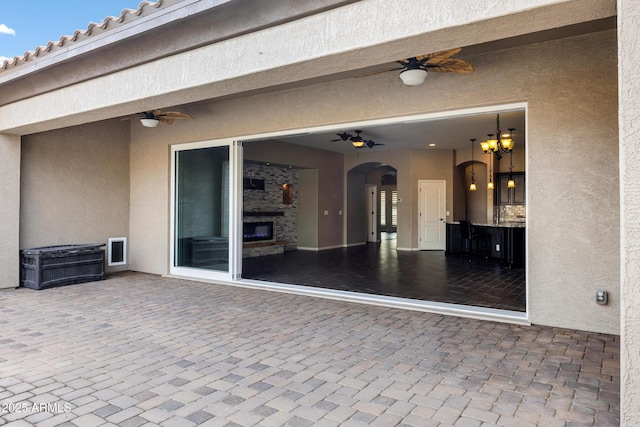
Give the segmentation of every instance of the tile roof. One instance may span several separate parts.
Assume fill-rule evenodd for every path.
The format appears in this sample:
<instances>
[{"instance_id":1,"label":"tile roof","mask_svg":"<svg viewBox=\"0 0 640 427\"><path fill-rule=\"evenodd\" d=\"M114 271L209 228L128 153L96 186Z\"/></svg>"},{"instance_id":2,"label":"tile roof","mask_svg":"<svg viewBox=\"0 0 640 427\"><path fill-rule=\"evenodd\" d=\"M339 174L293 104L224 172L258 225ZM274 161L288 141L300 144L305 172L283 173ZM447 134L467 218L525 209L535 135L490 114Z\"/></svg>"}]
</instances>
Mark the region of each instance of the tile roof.
<instances>
[{"instance_id":1,"label":"tile roof","mask_svg":"<svg viewBox=\"0 0 640 427\"><path fill-rule=\"evenodd\" d=\"M34 61L47 55L68 47L73 44L112 30L156 11L156 9L162 8L166 0L159 0L155 1L144 1L140 2L137 9L126 9L122 10L119 17L109 16L105 18L100 24L91 22L85 30L78 30L74 31L73 35L64 35L57 41L50 41L44 46L40 46L31 51L25 52L23 56L17 56L12 59L9 59L0 64L0 73L4 72L29 62Z\"/></svg>"}]
</instances>

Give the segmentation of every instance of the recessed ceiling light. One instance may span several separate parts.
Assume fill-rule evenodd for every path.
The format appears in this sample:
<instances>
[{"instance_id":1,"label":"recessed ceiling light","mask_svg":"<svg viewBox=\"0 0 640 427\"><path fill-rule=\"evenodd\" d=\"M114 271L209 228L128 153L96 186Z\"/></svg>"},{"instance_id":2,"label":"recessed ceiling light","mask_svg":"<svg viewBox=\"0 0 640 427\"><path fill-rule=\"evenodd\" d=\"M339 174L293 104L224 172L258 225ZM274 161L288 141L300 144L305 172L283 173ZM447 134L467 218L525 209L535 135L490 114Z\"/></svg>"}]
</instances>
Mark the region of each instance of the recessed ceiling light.
<instances>
[{"instance_id":1,"label":"recessed ceiling light","mask_svg":"<svg viewBox=\"0 0 640 427\"><path fill-rule=\"evenodd\" d=\"M430 147L434 147L437 145L435 143L431 143L427 145Z\"/></svg>"}]
</instances>

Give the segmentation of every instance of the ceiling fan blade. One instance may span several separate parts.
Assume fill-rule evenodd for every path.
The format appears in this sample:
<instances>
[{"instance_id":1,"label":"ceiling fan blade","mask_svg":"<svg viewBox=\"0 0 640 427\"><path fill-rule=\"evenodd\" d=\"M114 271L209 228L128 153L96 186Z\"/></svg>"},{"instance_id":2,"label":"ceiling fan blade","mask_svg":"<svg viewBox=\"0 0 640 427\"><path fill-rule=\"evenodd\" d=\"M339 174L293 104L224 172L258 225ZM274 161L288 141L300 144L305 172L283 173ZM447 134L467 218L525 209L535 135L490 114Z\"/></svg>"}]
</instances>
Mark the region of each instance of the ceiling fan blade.
<instances>
[{"instance_id":1,"label":"ceiling fan blade","mask_svg":"<svg viewBox=\"0 0 640 427\"><path fill-rule=\"evenodd\" d=\"M367 140L369 141L365 141L367 147L372 148L375 146L381 146L386 144L381 143L377 143L372 140Z\"/></svg>"},{"instance_id":2,"label":"ceiling fan blade","mask_svg":"<svg viewBox=\"0 0 640 427\"><path fill-rule=\"evenodd\" d=\"M354 137L350 134L345 132L343 133L339 133L335 134L340 138L332 140L329 142L343 141L347 141L348 139Z\"/></svg>"},{"instance_id":3,"label":"ceiling fan blade","mask_svg":"<svg viewBox=\"0 0 640 427\"><path fill-rule=\"evenodd\" d=\"M448 59L435 64L427 64L426 68L428 72L440 72L463 73L470 73L474 71L474 67L469 63L463 60L459 59Z\"/></svg>"},{"instance_id":4,"label":"ceiling fan blade","mask_svg":"<svg viewBox=\"0 0 640 427\"><path fill-rule=\"evenodd\" d=\"M162 123L169 125L173 123L174 119L170 117L160 116L158 116L158 120Z\"/></svg>"},{"instance_id":5,"label":"ceiling fan blade","mask_svg":"<svg viewBox=\"0 0 640 427\"><path fill-rule=\"evenodd\" d=\"M458 53L463 49L460 48L457 48L448 50L436 52L422 55L415 58L424 63L425 62L429 63L435 61L435 62L449 58L454 55Z\"/></svg>"}]
</instances>

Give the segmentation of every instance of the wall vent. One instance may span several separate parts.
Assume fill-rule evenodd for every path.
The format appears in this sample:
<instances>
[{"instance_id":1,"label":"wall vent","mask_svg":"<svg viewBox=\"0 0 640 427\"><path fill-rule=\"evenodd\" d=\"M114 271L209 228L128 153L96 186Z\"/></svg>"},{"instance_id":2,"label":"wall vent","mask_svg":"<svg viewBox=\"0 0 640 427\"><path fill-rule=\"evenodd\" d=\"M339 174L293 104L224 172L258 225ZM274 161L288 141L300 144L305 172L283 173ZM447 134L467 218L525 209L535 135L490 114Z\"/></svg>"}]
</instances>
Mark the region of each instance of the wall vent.
<instances>
[{"instance_id":1,"label":"wall vent","mask_svg":"<svg viewBox=\"0 0 640 427\"><path fill-rule=\"evenodd\" d=\"M119 237L115 238L108 238L108 266L126 265L126 243L127 237Z\"/></svg>"}]
</instances>

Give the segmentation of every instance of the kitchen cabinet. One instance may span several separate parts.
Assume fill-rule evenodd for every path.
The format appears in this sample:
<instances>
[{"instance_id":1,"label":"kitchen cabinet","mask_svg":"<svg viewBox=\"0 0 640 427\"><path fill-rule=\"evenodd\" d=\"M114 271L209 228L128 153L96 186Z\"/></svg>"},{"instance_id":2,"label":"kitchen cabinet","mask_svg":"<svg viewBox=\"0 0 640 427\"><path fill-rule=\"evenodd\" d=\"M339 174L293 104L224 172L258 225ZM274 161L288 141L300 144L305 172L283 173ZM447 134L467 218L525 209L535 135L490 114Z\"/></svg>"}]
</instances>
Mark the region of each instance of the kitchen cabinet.
<instances>
[{"instance_id":1,"label":"kitchen cabinet","mask_svg":"<svg viewBox=\"0 0 640 427\"><path fill-rule=\"evenodd\" d=\"M490 237L490 258L500 262L502 266L509 268L523 268L525 265L525 241L526 227L518 225L501 225L473 224L473 227L489 235ZM446 243L445 256L460 256L462 252L462 245L460 227L459 223L446 223Z\"/></svg>"},{"instance_id":2,"label":"kitchen cabinet","mask_svg":"<svg viewBox=\"0 0 640 427\"><path fill-rule=\"evenodd\" d=\"M524 172L515 172L512 174L515 182L515 188L507 188L508 181L511 174L509 173L501 173L497 175L496 182L496 193L494 199L496 205L509 205L526 204L526 195L525 186L526 184Z\"/></svg>"}]
</instances>

